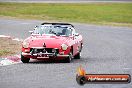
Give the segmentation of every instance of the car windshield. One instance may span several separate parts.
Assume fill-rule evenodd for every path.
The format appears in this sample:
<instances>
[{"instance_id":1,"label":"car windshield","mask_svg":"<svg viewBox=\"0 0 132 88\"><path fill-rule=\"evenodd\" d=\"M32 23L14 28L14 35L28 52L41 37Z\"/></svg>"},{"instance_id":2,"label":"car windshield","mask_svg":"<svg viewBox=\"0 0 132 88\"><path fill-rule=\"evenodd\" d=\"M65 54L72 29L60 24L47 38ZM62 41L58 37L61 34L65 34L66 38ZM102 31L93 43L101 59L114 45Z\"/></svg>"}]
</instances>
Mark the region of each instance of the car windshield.
<instances>
[{"instance_id":1,"label":"car windshield","mask_svg":"<svg viewBox=\"0 0 132 88\"><path fill-rule=\"evenodd\" d=\"M71 33L71 29L67 28L69 27L64 26L60 26L48 25L40 25L42 26L38 26L34 28L33 34L42 34L40 35L45 34L53 34L59 36L69 36L73 33Z\"/></svg>"}]
</instances>

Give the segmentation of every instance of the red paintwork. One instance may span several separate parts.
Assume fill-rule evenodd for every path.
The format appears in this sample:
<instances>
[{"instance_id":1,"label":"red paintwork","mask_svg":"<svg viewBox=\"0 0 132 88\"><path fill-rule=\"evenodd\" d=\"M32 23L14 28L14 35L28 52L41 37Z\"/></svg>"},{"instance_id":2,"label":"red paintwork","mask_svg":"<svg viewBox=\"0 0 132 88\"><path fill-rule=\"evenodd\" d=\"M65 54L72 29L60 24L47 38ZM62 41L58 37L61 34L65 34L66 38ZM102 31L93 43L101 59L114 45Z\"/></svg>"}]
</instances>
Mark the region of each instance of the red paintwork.
<instances>
[{"instance_id":1,"label":"red paintwork","mask_svg":"<svg viewBox=\"0 0 132 88\"><path fill-rule=\"evenodd\" d=\"M33 35L29 37L25 40L28 42L29 42L29 48L23 48L23 45L22 48L22 52L25 52L25 50L29 50L30 52L30 48L35 47L43 47L43 43L47 44L46 45L46 48L58 48L59 50L59 52L64 52L64 55L68 55L71 49L72 46L73 48L73 56L77 54L78 52L77 48L79 45L80 47L83 42L82 41L82 36L81 35L77 36L73 36L75 37L71 36L67 37L61 36L56 36L42 35ZM64 51L61 49L61 45L64 44L68 45L68 49ZM38 57L33 57L29 55L24 56L26 57L35 59Z\"/></svg>"}]
</instances>

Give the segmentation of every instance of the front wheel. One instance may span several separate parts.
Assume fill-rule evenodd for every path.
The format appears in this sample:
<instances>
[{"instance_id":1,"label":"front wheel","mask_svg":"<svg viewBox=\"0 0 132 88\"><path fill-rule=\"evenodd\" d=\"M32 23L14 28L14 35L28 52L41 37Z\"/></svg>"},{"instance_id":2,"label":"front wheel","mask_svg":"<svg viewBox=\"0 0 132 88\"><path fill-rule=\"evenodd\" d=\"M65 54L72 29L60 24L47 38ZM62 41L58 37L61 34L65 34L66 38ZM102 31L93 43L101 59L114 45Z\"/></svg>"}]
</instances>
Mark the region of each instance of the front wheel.
<instances>
[{"instance_id":1,"label":"front wheel","mask_svg":"<svg viewBox=\"0 0 132 88\"><path fill-rule=\"evenodd\" d=\"M74 59L80 59L81 57L81 53L83 45L82 43L78 53L74 56Z\"/></svg>"},{"instance_id":2,"label":"front wheel","mask_svg":"<svg viewBox=\"0 0 132 88\"><path fill-rule=\"evenodd\" d=\"M30 59L31 58L27 58L22 55L21 56L21 61L24 63L28 63Z\"/></svg>"},{"instance_id":3,"label":"front wheel","mask_svg":"<svg viewBox=\"0 0 132 88\"><path fill-rule=\"evenodd\" d=\"M81 57L81 52L78 53L78 54L74 56L74 59L80 59Z\"/></svg>"},{"instance_id":4,"label":"front wheel","mask_svg":"<svg viewBox=\"0 0 132 88\"><path fill-rule=\"evenodd\" d=\"M66 59L65 57L65 62L68 63L70 63L72 59L72 54L71 51L69 55Z\"/></svg>"}]
</instances>

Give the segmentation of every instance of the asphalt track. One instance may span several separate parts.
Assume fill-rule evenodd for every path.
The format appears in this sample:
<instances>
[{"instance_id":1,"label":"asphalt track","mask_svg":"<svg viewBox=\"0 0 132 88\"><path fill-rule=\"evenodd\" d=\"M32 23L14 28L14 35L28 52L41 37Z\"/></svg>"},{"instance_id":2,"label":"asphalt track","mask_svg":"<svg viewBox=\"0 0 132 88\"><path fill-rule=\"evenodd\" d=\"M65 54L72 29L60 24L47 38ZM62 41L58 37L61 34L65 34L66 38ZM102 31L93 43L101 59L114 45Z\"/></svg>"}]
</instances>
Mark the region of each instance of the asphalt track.
<instances>
[{"instance_id":1,"label":"asphalt track","mask_svg":"<svg viewBox=\"0 0 132 88\"><path fill-rule=\"evenodd\" d=\"M75 26L78 32L83 35L84 41L84 45L82 53L82 58L79 60L74 60L70 63L56 63L39 61L37 62L31 62L27 64L20 63L18 64L3 66L0 67L0 88L132 88L132 84L87 84L83 86L83 87L77 84L75 79L77 71L77 69L81 64L88 74L98 74L96 73L103 74L111 74L109 73L118 74L128 74L132 75L132 28L124 27L99 26L93 25L74 23L73 23ZM0 21L0 35L9 35L23 39L31 35L27 32L33 29L35 25L37 25L45 21L29 20L9 19L1 18Z\"/></svg>"}]
</instances>

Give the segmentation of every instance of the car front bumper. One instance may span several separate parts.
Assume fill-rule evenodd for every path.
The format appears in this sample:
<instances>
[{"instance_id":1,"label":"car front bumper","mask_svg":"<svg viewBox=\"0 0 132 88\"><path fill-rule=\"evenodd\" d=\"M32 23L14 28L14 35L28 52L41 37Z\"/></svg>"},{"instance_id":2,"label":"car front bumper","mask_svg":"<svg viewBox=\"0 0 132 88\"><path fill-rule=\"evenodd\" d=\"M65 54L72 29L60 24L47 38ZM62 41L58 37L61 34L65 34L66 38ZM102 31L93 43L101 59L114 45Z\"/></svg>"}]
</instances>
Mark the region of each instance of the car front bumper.
<instances>
[{"instance_id":1,"label":"car front bumper","mask_svg":"<svg viewBox=\"0 0 132 88\"><path fill-rule=\"evenodd\" d=\"M54 57L52 58L57 57L64 57L65 58L69 56L70 55L66 55L62 54L64 55L58 54L56 55L52 53L36 53L34 54L22 52L21 54L26 57L30 58L34 58L32 59L36 58L40 59L38 58L45 58Z\"/></svg>"}]
</instances>

